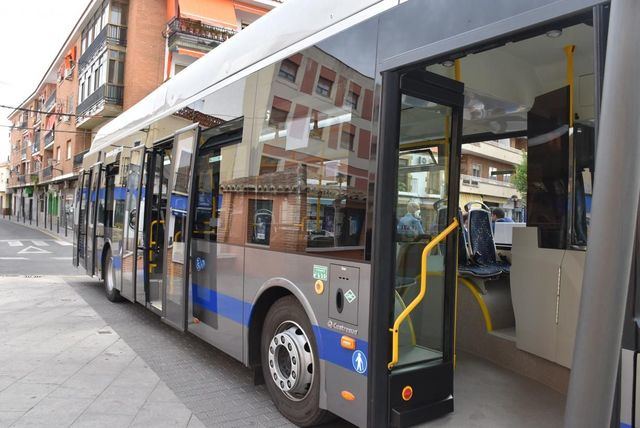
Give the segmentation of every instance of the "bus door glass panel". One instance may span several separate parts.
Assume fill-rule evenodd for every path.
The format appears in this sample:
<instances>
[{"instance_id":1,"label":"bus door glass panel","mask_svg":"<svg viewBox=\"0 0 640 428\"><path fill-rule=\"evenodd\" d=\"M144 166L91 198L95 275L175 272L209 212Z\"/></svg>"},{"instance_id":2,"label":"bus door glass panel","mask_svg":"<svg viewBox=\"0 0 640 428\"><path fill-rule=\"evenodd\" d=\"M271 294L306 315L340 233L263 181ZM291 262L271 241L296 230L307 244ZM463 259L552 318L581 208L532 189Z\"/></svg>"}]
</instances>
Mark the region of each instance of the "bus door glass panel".
<instances>
[{"instance_id":1,"label":"bus door glass panel","mask_svg":"<svg viewBox=\"0 0 640 428\"><path fill-rule=\"evenodd\" d=\"M138 218L137 213L140 197L142 174L142 166L144 158L144 147L140 147L131 151L128 169L125 175L126 187L124 217L122 267L122 295L133 301L136 276L137 247L136 236Z\"/></svg>"},{"instance_id":2,"label":"bus door glass panel","mask_svg":"<svg viewBox=\"0 0 640 428\"><path fill-rule=\"evenodd\" d=\"M420 273L422 252L427 243L443 229L439 213L447 210L447 180L446 169L449 153L449 141L445 131L451 112L450 108L407 95L402 95L398 168L398 183L396 237L396 283L394 313L396 318L417 295L420 288ZM404 323L400 331L400 364L442 358L442 330L444 283L444 248L439 247L428 256L429 278L429 292L426 298Z\"/></svg>"},{"instance_id":3,"label":"bus door glass panel","mask_svg":"<svg viewBox=\"0 0 640 428\"><path fill-rule=\"evenodd\" d=\"M146 206L150 164L153 158L152 152L146 150L143 155L141 172L142 174L138 209L136 213L135 227L137 231L136 234L136 260L135 264L136 268L136 282L135 301L146 303L146 297L148 290L147 282L146 278L147 274L146 270L148 254L148 248L147 241L148 235L147 230L148 218L146 214L147 204Z\"/></svg>"},{"instance_id":4,"label":"bus door glass panel","mask_svg":"<svg viewBox=\"0 0 640 428\"><path fill-rule=\"evenodd\" d=\"M100 166L99 181L97 196L97 202L95 218L95 246L94 255L96 269L100 269L103 267L100 265L103 256L102 252L104 248L105 239L105 225L106 203L106 179L105 166Z\"/></svg>"},{"instance_id":5,"label":"bus door glass panel","mask_svg":"<svg viewBox=\"0 0 640 428\"><path fill-rule=\"evenodd\" d=\"M166 214L167 222L165 239L166 243L165 250L164 315L166 321L179 328L184 328L185 318L185 288L188 272L188 254L187 242L190 199L190 190L194 153L198 135L197 124L196 127L177 133L174 140L171 168L171 176L169 192L169 203Z\"/></svg>"},{"instance_id":6,"label":"bus door glass panel","mask_svg":"<svg viewBox=\"0 0 640 428\"><path fill-rule=\"evenodd\" d=\"M400 117L396 211L396 241L395 245L396 263L394 299L394 320L398 317L419 294L421 282L422 253L427 244L452 222L450 203L457 204L457 200L450 201L451 150L460 116L450 105L432 101L428 97L429 91L425 89L425 94L403 92L400 96ZM447 252L447 246L454 242L449 239L434 247L427 257L427 294L399 328L399 360L397 366L443 360L446 356L451 338L446 337L444 331L452 312L447 309L447 296L456 280L445 275L448 264L455 266L455 252Z\"/></svg>"},{"instance_id":7,"label":"bus door glass panel","mask_svg":"<svg viewBox=\"0 0 640 428\"><path fill-rule=\"evenodd\" d=\"M95 224L98 199L98 189L100 181L100 165L93 167L93 178L88 196L87 223L87 239L86 266L87 274L92 275L95 273L95 248L96 240L95 236L96 229Z\"/></svg>"},{"instance_id":8,"label":"bus door glass panel","mask_svg":"<svg viewBox=\"0 0 640 428\"><path fill-rule=\"evenodd\" d=\"M217 259L218 249L216 243L220 216L221 198L219 191L221 154L220 146L200 151L196 159L194 189L194 207L191 246L192 264L191 283L190 316L213 329L218 329L218 313L212 310L210 302L210 295L218 292L217 281Z\"/></svg>"},{"instance_id":9,"label":"bus door glass panel","mask_svg":"<svg viewBox=\"0 0 640 428\"><path fill-rule=\"evenodd\" d=\"M86 263L87 247L87 211L89 195L89 191L91 184L91 171L86 171L83 175L83 183L82 187L79 211L78 242L78 253L79 265L85 268L87 267Z\"/></svg>"},{"instance_id":10,"label":"bus door glass panel","mask_svg":"<svg viewBox=\"0 0 640 428\"><path fill-rule=\"evenodd\" d=\"M73 265L77 267L79 264L79 252L81 247L80 242L80 223L81 219L80 214L80 208L82 204L82 200L84 185L85 173L81 172L79 176L78 185L75 195L74 208L73 233L74 233L73 246Z\"/></svg>"},{"instance_id":11,"label":"bus door glass panel","mask_svg":"<svg viewBox=\"0 0 640 428\"><path fill-rule=\"evenodd\" d=\"M147 302L154 308L161 311L163 307L162 292L164 265L165 217L167 202L167 193L171 160L171 148L161 148L153 151L149 184L151 191L146 207L149 212L149 216L147 262Z\"/></svg>"}]
</instances>

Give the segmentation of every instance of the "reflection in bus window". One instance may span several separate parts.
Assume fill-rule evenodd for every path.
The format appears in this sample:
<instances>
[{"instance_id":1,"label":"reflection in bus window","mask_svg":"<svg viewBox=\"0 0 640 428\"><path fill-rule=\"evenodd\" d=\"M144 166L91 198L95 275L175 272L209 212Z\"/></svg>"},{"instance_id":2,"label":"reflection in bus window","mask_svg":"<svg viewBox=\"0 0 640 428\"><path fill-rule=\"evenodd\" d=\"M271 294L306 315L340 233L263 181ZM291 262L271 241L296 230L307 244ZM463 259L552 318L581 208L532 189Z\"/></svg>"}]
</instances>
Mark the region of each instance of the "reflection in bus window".
<instances>
[{"instance_id":1,"label":"reflection in bus window","mask_svg":"<svg viewBox=\"0 0 640 428\"><path fill-rule=\"evenodd\" d=\"M280 62L259 71L258 91L252 146L252 163L247 188L249 209L248 242L270 246L270 250L304 253L322 253L326 256L360 260L364 259L365 228L371 145L373 90L373 79L340 61L329 52L336 47L326 46L326 51L315 46L283 62L296 62L304 72L295 88L288 76L283 76Z\"/></svg>"}]
</instances>

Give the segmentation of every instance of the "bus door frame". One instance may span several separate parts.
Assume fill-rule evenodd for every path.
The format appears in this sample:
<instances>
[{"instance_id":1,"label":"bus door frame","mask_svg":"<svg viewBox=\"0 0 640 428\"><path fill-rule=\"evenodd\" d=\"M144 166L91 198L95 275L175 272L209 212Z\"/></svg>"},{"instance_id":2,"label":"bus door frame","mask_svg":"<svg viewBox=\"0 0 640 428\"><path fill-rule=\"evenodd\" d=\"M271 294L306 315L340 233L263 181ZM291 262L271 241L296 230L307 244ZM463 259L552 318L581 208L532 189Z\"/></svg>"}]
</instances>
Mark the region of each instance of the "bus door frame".
<instances>
[{"instance_id":1,"label":"bus door frame","mask_svg":"<svg viewBox=\"0 0 640 428\"><path fill-rule=\"evenodd\" d=\"M401 105L402 94L409 94L425 100L448 106L452 109L451 128L450 167L448 173L448 219L454 219L457 214L460 173L460 155L462 139L462 113L464 101L464 83L425 71L423 66L419 68L414 66L382 72L382 87L380 137L377 156L378 160L375 193L374 223L372 265L372 279L369 330L369 361L367 422L372 427L411 425L453 411L453 373L455 321L455 293L457 269L457 233L452 233L447 237L445 277L446 285L443 313L443 345L442 360L438 363L421 363L389 371L392 344L390 331L394 318L392 297L395 284L395 246L388 243L396 241L396 208ZM413 402L422 402L413 406L402 399L402 390L407 385L414 385ZM430 397L436 397L448 392L442 390L451 389L449 399L432 401ZM421 81L413 80L416 70L420 70Z\"/></svg>"},{"instance_id":2,"label":"bus door frame","mask_svg":"<svg viewBox=\"0 0 640 428\"><path fill-rule=\"evenodd\" d=\"M96 274L97 234L97 208L99 204L99 197L100 187L103 170L101 161L91 166L90 168L92 179L88 188L88 200L86 212L87 222L87 233L85 255L86 271L88 275L92 276ZM90 209L92 202L92 187L96 184L96 190L94 206L92 211ZM89 258L89 242L91 242L91 253ZM88 218L88 212L92 212L92 217ZM89 235L89 229L93 230L90 237Z\"/></svg>"},{"instance_id":3,"label":"bus door frame","mask_svg":"<svg viewBox=\"0 0 640 428\"><path fill-rule=\"evenodd\" d=\"M176 131L173 138L169 184L167 190L167 202L165 218L165 236L163 252L164 262L162 288L163 310L162 318L164 322L181 331L187 331L188 294L190 255L191 217L190 212L192 205L195 160L200 136L200 126L198 122ZM175 313L169 312L169 297L167 291L170 279L169 263L174 263L168 256L170 243L172 247L172 256L175 243L174 236L169 235L174 231L172 227L172 198L175 187L176 169L180 163L178 150L180 150L179 137L193 131L193 138L190 149L190 160L187 190L186 211L184 215L184 230L182 264L182 284L179 284L182 294ZM172 300L172 304L177 303Z\"/></svg>"},{"instance_id":4,"label":"bus door frame","mask_svg":"<svg viewBox=\"0 0 640 428\"><path fill-rule=\"evenodd\" d=\"M84 184L85 172L84 170L80 170L78 174L78 187L76 193L76 197L74 203L74 223L73 234L74 232L73 241L73 256L72 263L74 267L79 267L79 253L80 247L79 243L80 235L80 208L82 201L83 196L82 192Z\"/></svg>"},{"instance_id":5,"label":"bus door frame","mask_svg":"<svg viewBox=\"0 0 640 428\"><path fill-rule=\"evenodd\" d=\"M78 265L86 270L87 268L87 241L88 221L87 216L89 205L89 200L84 210L84 215L80 218L80 211L85 198L90 199L90 191L92 180L92 172L91 168L89 170L83 171L83 175L80 200L78 215L78 249L77 251ZM83 235L84 241L82 248L83 250L83 255L81 258L80 249L80 239ZM86 187L86 195L84 195L84 190ZM83 224L79 224L82 219ZM83 230L82 234L79 232Z\"/></svg>"}]
</instances>

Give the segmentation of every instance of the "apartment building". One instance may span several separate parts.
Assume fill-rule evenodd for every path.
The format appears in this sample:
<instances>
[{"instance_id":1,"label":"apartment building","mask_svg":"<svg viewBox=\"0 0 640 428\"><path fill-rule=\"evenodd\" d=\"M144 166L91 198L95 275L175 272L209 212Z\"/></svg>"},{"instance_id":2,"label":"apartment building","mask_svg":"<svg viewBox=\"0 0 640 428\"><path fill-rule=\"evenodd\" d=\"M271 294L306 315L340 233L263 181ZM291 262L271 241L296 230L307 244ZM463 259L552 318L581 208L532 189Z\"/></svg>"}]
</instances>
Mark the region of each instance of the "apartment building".
<instances>
[{"instance_id":1,"label":"apartment building","mask_svg":"<svg viewBox=\"0 0 640 428\"><path fill-rule=\"evenodd\" d=\"M9 178L9 161L0 162L0 214L3 216L8 215L10 211L10 200L7 194L7 189Z\"/></svg>"},{"instance_id":2,"label":"apartment building","mask_svg":"<svg viewBox=\"0 0 640 428\"><path fill-rule=\"evenodd\" d=\"M513 175L517 166L522 163L523 157L527 147L526 138L511 138L506 139L473 143L462 145L460 196L460 207L471 201L482 202L490 208L499 207L505 209L507 215L518 221L523 221L523 209L526 202L521 194L512 182Z\"/></svg>"},{"instance_id":3,"label":"apartment building","mask_svg":"<svg viewBox=\"0 0 640 428\"><path fill-rule=\"evenodd\" d=\"M143 98L162 83L279 4L276 0L91 0L35 90L8 118L12 123L8 191L12 200L13 214L22 220L49 227L71 227L75 187L83 156L90 145L92 137L101 126Z\"/></svg>"}]
</instances>

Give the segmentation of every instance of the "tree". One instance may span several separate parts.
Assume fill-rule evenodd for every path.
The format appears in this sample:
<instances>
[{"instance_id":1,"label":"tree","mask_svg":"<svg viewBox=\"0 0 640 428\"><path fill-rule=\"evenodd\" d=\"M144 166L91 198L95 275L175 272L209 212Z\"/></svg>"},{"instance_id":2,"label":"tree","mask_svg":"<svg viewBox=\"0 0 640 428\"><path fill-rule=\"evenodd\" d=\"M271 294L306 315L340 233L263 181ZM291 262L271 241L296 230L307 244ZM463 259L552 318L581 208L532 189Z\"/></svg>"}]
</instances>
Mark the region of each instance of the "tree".
<instances>
[{"instance_id":1,"label":"tree","mask_svg":"<svg viewBox=\"0 0 640 428\"><path fill-rule=\"evenodd\" d=\"M527 154L523 152L522 160L520 164L516 166L515 173L513 179L513 183L518 191L522 194L523 198L527 199L526 198L527 188Z\"/></svg>"}]
</instances>

